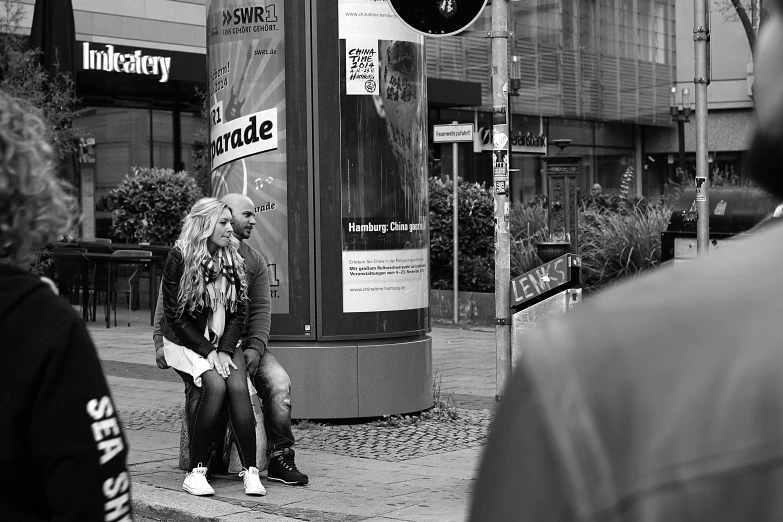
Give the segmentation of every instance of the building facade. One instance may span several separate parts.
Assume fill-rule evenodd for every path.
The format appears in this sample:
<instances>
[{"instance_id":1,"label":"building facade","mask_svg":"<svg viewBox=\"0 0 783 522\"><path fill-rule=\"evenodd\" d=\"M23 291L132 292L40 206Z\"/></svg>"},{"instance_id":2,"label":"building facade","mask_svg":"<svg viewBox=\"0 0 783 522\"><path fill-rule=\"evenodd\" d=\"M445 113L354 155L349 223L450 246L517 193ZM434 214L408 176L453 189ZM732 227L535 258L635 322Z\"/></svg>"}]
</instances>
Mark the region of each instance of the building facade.
<instances>
[{"instance_id":1,"label":"building facade","mask_svg":"<svg viewBox=\"0 0 783 522\"><path fill-rule=\"evenodd\" d=\"M513 154L511 184L512 201L529 201L544 190L542 155L557 153L550 140L564 138L573 140L567 152L583 156L582 188L598 182L608 191L619 190L623 175L633 167L635 193L657 195L667 176L649 168L648 155L671 153L669 142L676 129L668 115L671 85L685 81L690 46L684 45L680 36L691 31L689 24L675 24L675 19L687 19L686 8L672 0L522 0L509 3L510 59L512 76L519 78L518 96L511 97ZM205 0L147 0L138 3L119 0L74 0L77 53L76 91L81 101L77 123L95 139L91 197L98 207L95 215L96 235L108 234L112 215L97 203L124 178L131 166L193 170L193 152L202 120L199 93L207 91ZM492 108L490 39L472 35L426 39L428 83L429 125L457 121L475 124L476 136L473 146L459 146L459 175L470 181L491 182L491 112ZM451 146L430 144L433 156L442 173L451 175ZM491 27L488 8L470 30L484 33ZM20 0L27 12L26 24L31 24L34 0ZM730 104L724 110L738 110Z\"/></svg>"},{"instance_id":2,"label":"building facade","mask_svg":"<svg viewBox=\"0 0 783 522\"><path fill-rule=\"evenodd\" d=\"M73 0L76 35L76 58L75 87L80 103L76 125L83 128L94 142L89 154L93 162L82 169L82 191L85 202L91 201L98 209L91 215L93 209L85 208L85 218L91 221L97 237L107 237L111 223L111 213L100 206L100 199L122 181L132 166L193 170L193 153L201 120L201 103L197 93L207 91L205 15L204 0L158 0L136 1L110 0ZM22 29L30 30L35 0L17 1L26 11Z\"/></svg>"},{"instance_id":3,"label":"building facade","mask_svg":"<svg viewBox=\"0 0 783 522\"><path fill-rule=\"evenodd\" d=\"M541 152L552 154L559 150L551 145L553 139L572 139L568 152L583 156L582 189L598 182L608 191L619 190L623 174L632 166L635 182L633 190L639 194L655 193L657 180L647 177L643 160L643 137L648 130L666 129L672 125L669 115L670 89L676 79L675 22L677 12L674 0L522 0L509 3L509 30L514 32L509 44L510 76L520 79L519 96L511 97L513 133L521 138L529 135L545 137L551 143L544 151L531 151L517 146L512 157L512 200L527 202L543 191ZM491 182L490 134L492 109L490 40L479 35L427 40L428 76L481 84L481 105L457 110L430 107L430 123L475 122L479 137L473 150L460 150L461 176L470 181ZM444 173L451 175L451 146L432 146ZM488 9L470 30L487 32L491 26Z\"/></svg>"},{"instance_id":4,"label":"building facade","mask_svg":"<svg viewBox=\"0 0 783 522\"><path fill-rule=\"evenodd\" d=\"M711 38L710 83L708 87L708 147L709 169L711 173L735 174L743 179L743 162L755 128L752 91L753 73L752 55L746 34L729 0L710 0L710 26ZM676 27L677 69L676 82L677 102L681 102L681 94L684 89L689 89L691 105L695 104L693 24L693 2L677 2L675 16L679 22ZM678 132L676 127L648 129L645 134L644 145L650 178L659 186L668 178L673 178L679 155ZM695 172L696 127L694 114L684 126L685 168L692 176Z\"/></svg>"}]
</instances>

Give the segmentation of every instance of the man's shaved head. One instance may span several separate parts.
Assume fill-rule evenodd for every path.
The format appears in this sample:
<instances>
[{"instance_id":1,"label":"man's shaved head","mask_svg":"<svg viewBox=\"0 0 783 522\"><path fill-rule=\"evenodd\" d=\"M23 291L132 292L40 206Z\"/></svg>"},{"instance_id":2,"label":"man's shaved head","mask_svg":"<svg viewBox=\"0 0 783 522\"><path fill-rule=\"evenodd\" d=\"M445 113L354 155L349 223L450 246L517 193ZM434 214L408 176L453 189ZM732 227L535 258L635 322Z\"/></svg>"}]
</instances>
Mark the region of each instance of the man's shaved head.
<instances>
[{"instance_id":1,"label":"man's shaved head","mask_svg":"<svg viewBox=\"0 0 783 522\"><path fill-rule=\"evenodd\" d=\"M255 206L252 200L247 196L237 193L230 193L225 195L220 199L231 208L233 214L232 225L235 236L240 240L244 240L249 238L256 223L255 218Z\"/></svg>"},{"instance_id":2,"label":"man's shaved head","mask_svg":"<svg viewBox=\"0 0 783 522\"><path fill-rule=\"evenodd\" d=\"M221 200L234 210L235 207L238 208L242 206L248 206L246 205L254 206L252 200L247 196L237 193L228 193L221 198Z\"/></svg>"}]
</instances>

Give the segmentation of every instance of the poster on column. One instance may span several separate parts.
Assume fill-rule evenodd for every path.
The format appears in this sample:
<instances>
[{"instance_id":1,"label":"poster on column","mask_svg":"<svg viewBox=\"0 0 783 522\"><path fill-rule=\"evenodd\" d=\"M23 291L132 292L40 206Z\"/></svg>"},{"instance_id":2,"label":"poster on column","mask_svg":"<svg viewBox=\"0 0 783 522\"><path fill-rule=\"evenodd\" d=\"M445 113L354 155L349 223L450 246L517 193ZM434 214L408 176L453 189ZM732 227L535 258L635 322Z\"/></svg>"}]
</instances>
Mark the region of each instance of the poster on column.
<instances>
[{"instance_id":1,"label":"poster on column","mask_svg":"<svg viewBox=\"0 0 783 522\"><path fill-rule=\"evenodd\" d=\"M250 0L207 0L207 58L208 64L211 177L212 195L218 198L227 193L240 193L249 197L255 205L256 225L248 241L267 260L273 313L287 314L289 310L288 226L287 205L285 64L284 47L284 0L263 3Z\"/></svg>"},{"instance_id":2,"label":"poster on column","mask_svg":"<svg viewBox=\"0 0 783 522\"><path fill-rule=\"evenodd\" d=\"M422 309L429 307L429 247L427 185L427 104L423 37L407 28L395 15L387 2L374 0L339 0L340 75L341 87L341 185L343 313Z\"/></svg>"}]
</instances>

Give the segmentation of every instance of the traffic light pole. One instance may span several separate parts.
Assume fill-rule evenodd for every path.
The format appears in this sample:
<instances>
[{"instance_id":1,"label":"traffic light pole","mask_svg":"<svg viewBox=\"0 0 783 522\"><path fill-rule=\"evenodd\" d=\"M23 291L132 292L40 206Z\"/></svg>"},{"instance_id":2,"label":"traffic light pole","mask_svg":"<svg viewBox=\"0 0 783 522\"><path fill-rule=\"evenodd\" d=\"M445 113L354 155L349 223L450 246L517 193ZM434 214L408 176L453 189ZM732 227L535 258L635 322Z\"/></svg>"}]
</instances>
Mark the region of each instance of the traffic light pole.
<instances>
[{"instance_id":1,"label":"traffic light pole","mask_svg":"<svg viewBox=\"0 0 783 522\"><path fill-rule=\"evenodd\" d=\"M491 5L491 32L488 36L492 39L493 136L493 169L494 191L495 293L496 325L496 401L500 401L504 390L512 371L511 350L511 324L509 295L510 283L510 244L508 216L510 208L508 195L509 181L509 150L510 142L509 113L510 109L507 97L508 70L507 55L509 34L508 29L508 13L507 0L494 0Z\"/></svg>"},{"instance_id":2,"label":"traffic light pole","mask_svg":"<svg viewBox=\"0 0 783 522\"><path fill-rule=\"evenodd\" d=\"M708 195L709 183L708 175L707 124L708 114L707 89L710 82L709 61L710 30L708 24L709 0L694 0L694 35L695 69L696 129L697 138L696 143L696 202L698 219L697 224L697 255L702 256L708 253L709 246L709 199Z\"/></svg>"}]
</instances>

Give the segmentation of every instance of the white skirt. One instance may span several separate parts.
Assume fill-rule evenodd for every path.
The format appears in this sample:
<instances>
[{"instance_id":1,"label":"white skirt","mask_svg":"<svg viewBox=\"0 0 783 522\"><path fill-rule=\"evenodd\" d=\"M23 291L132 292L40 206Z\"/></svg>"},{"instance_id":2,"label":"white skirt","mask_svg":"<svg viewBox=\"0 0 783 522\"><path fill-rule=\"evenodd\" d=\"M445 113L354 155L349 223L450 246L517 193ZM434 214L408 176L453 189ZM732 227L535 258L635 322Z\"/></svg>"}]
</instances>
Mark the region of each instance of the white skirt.
<instances>
[{"instance_id":1,"label":"white skirt","mask_svg":"<svg viewBox=\"0 0 783 522\"><path fill-rule=\"evenodd\" d=\"M198 388L202 386L200 375L210 370L214 367L208 360L186 347L181 346L171 342L163 336L165 358L168 365L176 369L193 377L194 383ZM248 387L250 396L257 394L257 391L252 383L252 379L248 376ZM241 349L239 344L236 349Z\"/></svg>"}]
</instances>

